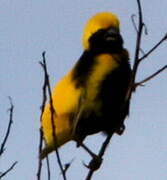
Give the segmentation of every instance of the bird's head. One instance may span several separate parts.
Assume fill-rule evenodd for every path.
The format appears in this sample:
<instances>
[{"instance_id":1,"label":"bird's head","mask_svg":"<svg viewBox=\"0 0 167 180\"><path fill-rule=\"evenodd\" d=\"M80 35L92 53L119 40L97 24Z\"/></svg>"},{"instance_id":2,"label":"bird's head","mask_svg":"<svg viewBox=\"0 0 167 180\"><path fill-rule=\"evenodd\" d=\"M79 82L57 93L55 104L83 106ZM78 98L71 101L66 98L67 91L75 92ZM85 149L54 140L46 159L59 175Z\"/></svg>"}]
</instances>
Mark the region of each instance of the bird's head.
<instances>
[{"instance_id":1,"label":"bird's head","mask_svg":"<svg viewBox=\"0 0 167 180\"><path fill-rule=\"evenodd\" d=\"M123 41L119 31L119 20L116 15L113 14L109 12L100 12L102 13L98 13L94 16L89 19L85 27L83 34L83 46L85 50L91 50L89 49L98 50L112 48L113 50L113 48L117 49L122 46Z\"/></svg>"}]
</instances>

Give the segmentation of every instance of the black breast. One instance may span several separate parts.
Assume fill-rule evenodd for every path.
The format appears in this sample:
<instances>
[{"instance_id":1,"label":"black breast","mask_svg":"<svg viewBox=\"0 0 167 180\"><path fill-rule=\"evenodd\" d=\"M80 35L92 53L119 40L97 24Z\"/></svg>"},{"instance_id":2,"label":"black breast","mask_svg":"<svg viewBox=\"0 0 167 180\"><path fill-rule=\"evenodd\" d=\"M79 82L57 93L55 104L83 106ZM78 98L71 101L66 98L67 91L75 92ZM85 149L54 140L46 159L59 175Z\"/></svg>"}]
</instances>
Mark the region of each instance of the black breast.
<instances>
[{"instance_id":1,"label":"black breast","mask_svg":"<svg viewBox=\"0 0 167 180\"><path fill-rule=\"evenodd\" d=\"M100 110L99 108L99 113L93 110L89 110L87 109L82 112L82 115L79 120L75 131L79 139L84 139L88 135L96 133L101 131L105 132L109 134L111 133L118 132L122 128L124 120L128 112L129 107L129 103L127 103L126 107L122 108L123 107L124 99L126 94L130 79L131 71L130 66L128 62L128 57L126 53L123 53L122 58L120 62L120 66L116 69L111 71L104 79L101 83L99 87L97 96L94 103L101 103ZM89 77L91 70L95 63L93 56L89 56L91 62L83 65L81 61L76 65L77 69L73 77L76 82L76 86L86 88L86 81Z\"/></svg>"},{"instance_id":2,"label":"black breast","mask_svg":"<svg viewBox=\"0 0 167 180\"><path fill-rule=\"evenodd\" d=\"M124 101L129 83L130 79L131 72L130 67L126 60L121 63L120 67L116 69L109 74L107 76L102 83L100 87L99 93L97 97L99 99L102 101L102 105L101 109L102 113L101 122L102 120L101 126L105 132L110 133L117 131L123 126L123 122L129 110L129 104L128 102L126 106L124 106Z\"/></svg>"}]
</instances>

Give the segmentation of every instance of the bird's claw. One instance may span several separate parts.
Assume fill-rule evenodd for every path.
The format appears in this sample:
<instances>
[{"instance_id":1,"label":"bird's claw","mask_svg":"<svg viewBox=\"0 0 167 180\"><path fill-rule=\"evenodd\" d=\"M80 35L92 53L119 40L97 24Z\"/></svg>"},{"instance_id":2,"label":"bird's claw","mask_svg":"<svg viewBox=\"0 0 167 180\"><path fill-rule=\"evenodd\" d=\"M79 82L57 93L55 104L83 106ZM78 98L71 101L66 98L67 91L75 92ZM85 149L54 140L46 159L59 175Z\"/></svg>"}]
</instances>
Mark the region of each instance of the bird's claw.
<instances>
[{"instance_id":1,"label":"bird's claw","mask_svg":"<svg viewBox=\"0 0 167 180\"><path fill-rule=\"evenodd\" d=\"M102 158L98 156L94 156L92 160L90 161L88 165L87 165L84 163L83 162L84 166L93 171L95 171L100 168L101 165L103 160Z\"/></svg>"}]
</instances>

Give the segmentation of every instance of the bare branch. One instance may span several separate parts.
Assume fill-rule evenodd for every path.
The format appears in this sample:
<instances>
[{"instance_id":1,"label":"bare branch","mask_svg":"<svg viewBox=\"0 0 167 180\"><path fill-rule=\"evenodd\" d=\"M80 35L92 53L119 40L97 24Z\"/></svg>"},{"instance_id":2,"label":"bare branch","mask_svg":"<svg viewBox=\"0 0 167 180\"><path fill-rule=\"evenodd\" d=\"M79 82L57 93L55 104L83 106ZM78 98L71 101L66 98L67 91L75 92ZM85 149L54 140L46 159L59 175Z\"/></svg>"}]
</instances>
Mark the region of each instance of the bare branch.
<instances>
[{"instance_id":1,"label":"bare branch","mask_svg":"<svg viewBox=\"0 0 167 180\"><path fill-rule=\"evenodd\" d=\"M46 92L47 85L46 80L44 75L44 81L42 89L42 95L43 95L41 108L40 123L42 120L42 115L44 111L44 109L46 102L47 99ZM40 132L39 136L40 135L38 152L39 156L41 154L43 145L43 132L41 128L40 127L39 134ZM40 180L41 178L42 163L42 159L40 157L38 160L38 165L37 176L37 180ZM47 162L47 168L49 168L49 162ZM42 67L43 67L43 64L40 62L39 62ZM48 176L49 178L49 173Z\"/></svg>"},{"instance_id":2,"label":"bare branch","mask_svg":"<svg viewBox=\"0 0 167 180\"><path fill-rule=\"evenodd\" d=\"M12 102L12 98L10 96L9 98L10 104L10 108L8 110L10 114L9 117L9 121L7 129L5 135L4 140L2 142L0 150L0 156L2 156L2 154L3 154L5 150L5 146L7 142L9 135L11 131L11 127L13 122L13 114L14 106ZM7 175L14 167L17 163L17 161L15 162L10 166L12 167L10 167L4 172L0 174L0 179Z\"/></svg>"},{"instance_id":3,"label":"bare branch","mask_svg":"<svg viewBox=\"0 0 167 180\"><path fill-rule=\"evenodd\" d=\"M148 35L148 30L146 24L143 25L144 29L144 34L147 35Z\"/></svg>"},{"instance_id":4,"label":"bare branch","mask_svg":"<svg viewBox=\"0 0 167 180\"><path fill-rule=\"evenodd\" d=\"M42 150L43 142L43 133L41 129L39 130L40 134L40 135L39 139L40 137L39 143L38 154L40 155ZM38 165L37 176L37 180L40 180L41 178L42 162L41 158L39 158L38 161Z\"/></svg>"},{"instance_id":5,"label":"bare branch","mask_svg":"<svg viewBox=\"0 0 167 180\"><path fill-rule=\"evenodd\" d=\"M68 171L71 166L74 160L73 158L70 162L65 164L64 167L64 173L68 172L67 171L67 169Z\"/></svg>"},{"instance_id":6,"label":"bare branch","mask_svg":"<svg viewBox=\"0 0 167 180\"><path fill-rule=\"evenodd\" d=\"M5 146L9 136L11 130L11 126L13 122L13 110L14 108L11 97L9 97L10 104L9 113L10 113L9 117L9 121L6 133L5 134L4 140L2 142L0 150L0 157L2 155L5 149Z\"/></svg>"},{"instance_id":7,"label":"bare branch","mask_svg":"<svg viewBox=\"0 0 167 180\"><path fill-rule=\"evenodd\" d=\"M125 106L127 102L130 101L132 94L135 90L134 86L136 77L136 75L140 61L139 60L139 54L141 47L141 41L143 29L144 25L142 11L140 0L137 0L138 12L138 18L139 18L138 22L138 26L137 30L138 30L136 42L135 54L133 67L132 68L131 78L128 90L127 89L127 93L125 99Z\"/></svg>"},{"instance_id":8,"label":"bare branch","mask_svg":"<svg viewBox=\"0 0 167 180\"><path fill-rule=\"evenodd\" d=\"M63 179L66 180L66 177L65 172L63 168L63 166L61 162L60 156L56 145L56 135L55 131L56 127L54 120L54 116L56 115L56 112L53 105L53 101L51 93L51 88L49 78L49 74L48 76L46 61L45 56L45 52L42 53L43 60L40 64L42 65L44 72L45 82L48 90L50 103L51 120L52 126L52 131L53 129L52 133L54 134L52 134L54 141L55 150L57 158L58 164L60 168L61 172L63 176Z\"/></svg>"},{"instance_id":9,"label":"bare branch","mask_svg":"<svg viewBox=\"0 0 167 180\"><path fill-rule=\"evenodd\" d=\"M134 14L131 15L132 24L136 32L137 33L138 33L138 29L135 21L136 15Z\"/></svg>"},{"instance_id":10,"label":"bare branch","mask_svg":"<svg viewBox=\"0 0 167 180\"><path fill-rule=\"evenodd\" d=\"M167 68L167 65L164 66L160 69L154 73L143 80L139 82L135 83L135 87L140 86L144 85L142 84L152 79L163 71Z\"/></svg>"},{"instance_id":11,"label":"bare branch","mask_svg":"<svg viewBox=\"0 0 167 180\"><path fill-rule=\"evenodd\" d=\"M134 14L131 15L132 24L135 30L137 35L138 35L139 32L136 24L135 19L136 15ZM143 22L143 27L145 27L145 34L147 34L147 29L145 24ZM142 54L144 55L145 54L144 50L140 47L140 49L139 49Z\"/></svg>"},{"instance_id":12,"label":"bare branch","mask_svg":"<svg viewBox=\"0 0 167 180\"><path fill-rule=\"evenodd\" d=\"M17 161L13 163L10 168L5 171L4 173L0 174L0 179L7 175L14 167L18 162Z\"/></svg>"},{"instance_id":13,"label":"bare branch","mask_svg":"<svg viewBox=\"0 0 167 180\"><path fill-rule=\"evenodd\" d=\"M112 137L113 134L109 134L111 135L108 135L106 139L102 145L102 146L97 157L95 157L92 159L87 167L90 169L86 178L86 180L90 180L92 177L94 172L99 169L102 163L103 158L102 160L102 158L110 141Z\"/></svg>"},{"instance_id":14,"label":"bare branch","mask_svg":"<svg viewBox=\"0 0 167 180\"><path fill-rule=\"evenodd\" d=\"M138 62L139 57L139 53L141 46L141 41L143 29L144 25L142 11L140 0L137 0L138 10L138 15L139 19L138 26L137 30L138 30L136 43L135 58L134 57L135 61L134 63L133 70L134 72L132 73L136 74L137 68L139 61Z\"/></svg>"},{"instance_id":15,"label":"bare branch","mask_svg":"<svg viewBox=\"0 0 167 180\"><path fill-rule=\"evenodd\" d=\"M46 158L47 168L48 180L52 179L51 178L50 168L49 157L47 156Z\"/></svg>"},{"instance_id":16,"label":"bare branch","mask_svg":"<svg viewBox=\"0 0 167 180\"><path fill-rule=\"evenodd\" d=\"M167 40L167 32L158 43L152 48L142 57L138 60L141 61L148 57L152 52L156 49L166 40Z\"/></svg>"}]
</instances>

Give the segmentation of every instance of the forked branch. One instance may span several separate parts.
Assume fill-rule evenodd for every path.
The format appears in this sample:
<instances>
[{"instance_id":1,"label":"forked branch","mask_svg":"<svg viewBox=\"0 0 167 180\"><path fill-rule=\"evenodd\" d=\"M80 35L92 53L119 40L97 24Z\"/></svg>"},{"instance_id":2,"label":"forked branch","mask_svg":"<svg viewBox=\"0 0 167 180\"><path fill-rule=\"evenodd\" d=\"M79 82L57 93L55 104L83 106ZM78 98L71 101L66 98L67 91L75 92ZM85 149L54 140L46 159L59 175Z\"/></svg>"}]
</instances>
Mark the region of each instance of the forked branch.
<instances>
[{"instance_id":1,"label":"forked branch","mask_svg":"<svg viewBox=\"0 0 167 180\"><path fill-rule=\"evenodd\" d=\"M5 147L9 137L9 133L10 134L13 121L13 115L14 105L13 105L11 97L9 97L10 105L10 107L8 111L9 111L9 121L8 126L6 131L5 136L2 142L0 149L0 156L2 156L5 150ZM16 160L5 172L1 173L0 174L0 179L6 176L14 167L18 162Z\"/></svg>"},{"instance_id":2,"label":"forked branch","mask_svg":"<svg viewBox=\"0 0 167 180\"><path fill-rule=\"evenodd\" d=\"M43 99L44 97L43 101L42 108L44 108L46 100L46 92L48 92L49 96L50 109L51 117L52 130L52 134L54 141L54 145L57 159L58 163L59 166L64 180L66 180L66 175L64 170L63 167L61 160L56 144L56 135L55 128L56 130L56 125L54 121L54 117L56 114L56 112L53 105L53 101L51 92L51 88L49 79L49 75L47 69L45 54L45 52L43 52L42 55L42 62L40 62L41 65L43 69L44 73L44 77L43 94ZM48 176L50 176L50 169L48 165ZM47 158L47 164L49 164L49 160Z\"/></svg>"}]
</instances>

